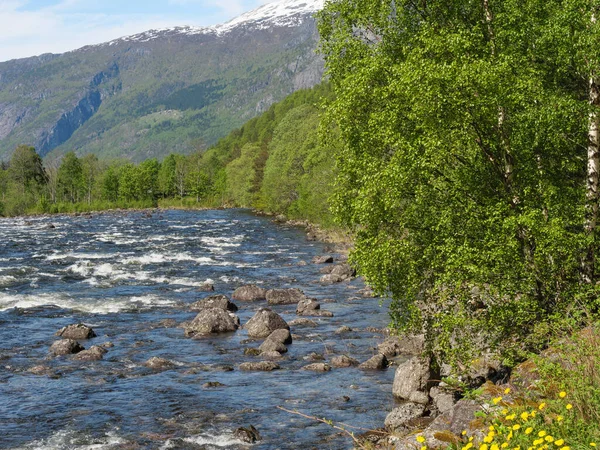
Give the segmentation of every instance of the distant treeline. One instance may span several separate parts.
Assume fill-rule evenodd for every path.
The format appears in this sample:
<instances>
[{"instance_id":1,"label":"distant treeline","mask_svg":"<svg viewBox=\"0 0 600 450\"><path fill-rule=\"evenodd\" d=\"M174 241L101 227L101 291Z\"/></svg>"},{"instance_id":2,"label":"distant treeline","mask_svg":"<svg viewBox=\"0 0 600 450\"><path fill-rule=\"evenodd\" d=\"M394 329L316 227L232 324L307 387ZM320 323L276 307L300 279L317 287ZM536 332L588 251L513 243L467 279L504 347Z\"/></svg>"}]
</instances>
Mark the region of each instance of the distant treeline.
<instances>
[{"instance_id":1,"label":"distant treeline","mask_svg":"<svg viewBox=\"0 0 600 450\"><path fill-rule=\"evenodd\" d=\"M43 161L33 147L22 145L16 148L9 162L0 166L0 215L7 216L35 213L53 213L122 208L164 206L206 207L227 206L255 207L273 213L282 213L294 218L303 218L326 225L331 223L327 203L335 176L335 159L333 149L326 149L319 144L318 133L321 105L332 97L329 84L322 84L312 89L298 91L233 132L205 152L199 151L190 155L171 154L161 162L155 159L148 159L136 165L126 160L101 161L92 153L79 158L73 151L58 159Z\"/></svg>"}]
</instances>

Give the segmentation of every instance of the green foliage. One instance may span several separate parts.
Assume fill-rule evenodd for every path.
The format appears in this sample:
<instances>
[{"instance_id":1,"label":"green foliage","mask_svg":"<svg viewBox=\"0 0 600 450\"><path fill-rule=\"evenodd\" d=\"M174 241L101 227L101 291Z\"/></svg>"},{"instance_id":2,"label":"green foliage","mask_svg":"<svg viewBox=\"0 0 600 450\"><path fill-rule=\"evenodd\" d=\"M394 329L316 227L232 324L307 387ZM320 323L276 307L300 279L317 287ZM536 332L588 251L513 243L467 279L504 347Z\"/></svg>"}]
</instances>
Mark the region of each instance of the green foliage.
<instances>
[{"instance_id":1,"label":"green foliage","mask_svg":"<svg viewBox=\"0 0 600 450\"><path fill-rule=\"evenodd\" d=\"M227 195L235 204L245 207L252 207L258 201L258 194L255 188L255 180L258 175L257 168L257 164L260 153L260 147L250 144L246 144L242 149L239 158L235 159L227 165L226 169L227 181Z\"/></svg>"},{"instance_id":2,"label":"green foliage","mask_svg":"<svg viewBox=\"0 0 600 450\"><path fill-rule=\"evenodd\" d=\"M81 198L85 188L85 184L83 166L81 162L74 152L69 152L64 155L61 165L58 170L58 183L59 197L71 203L77 203Z\"/></svg>"},{"instance_id":3,"label":"green foliage","mask_svg":"<svg viewBox=\"0 0 600 450\"><path fill-rule=\"evenodd\" d=\"M343 147L339 154L334 211L341 224L357 232L356 249L351 258L376 291L393 295L392 316L395 327L420 331L425 327L431 345L441 359L468 361L484 342L501 350L509 362L522 356L522 336L527 335L540 323L561 315L581 293L579 270L582 254L590 242L584 232L585 167L589 111L587 85L589 74L598 67L597 25L591 26L591 9L582 1L491 2L486 12L484 3L461 0L424 2L376 2L369 0L329 2L319 17L322 50L336 98L327 112L326 140L332 127L339 127Z\"/></svg>"}]
</instances>

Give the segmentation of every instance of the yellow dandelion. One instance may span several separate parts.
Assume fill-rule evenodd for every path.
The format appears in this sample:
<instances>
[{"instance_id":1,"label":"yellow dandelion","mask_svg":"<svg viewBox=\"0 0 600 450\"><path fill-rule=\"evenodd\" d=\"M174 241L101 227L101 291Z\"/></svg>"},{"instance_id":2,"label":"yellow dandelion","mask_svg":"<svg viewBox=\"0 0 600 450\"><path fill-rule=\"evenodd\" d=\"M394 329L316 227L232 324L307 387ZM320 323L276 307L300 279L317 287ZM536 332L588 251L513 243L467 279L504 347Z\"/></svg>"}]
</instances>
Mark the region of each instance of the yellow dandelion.
<instances>
[{"instance_id":1,"label":"yellow dandelion","mask_svg":"<svg viewBox=\"0 0 600 450\"><path fill-rule=\"evenodd\" d=\"M504 394L509 394L511 390L511 389L507 387L504 391Z\"/></svg>"},{"instance_id":2,"label":"yellow dandelion","mask_svg":"<svg viewBox=\"0 0 600 450\"><path fill-rule=\"evenodd\" d=\"M505 419L510 420L514 420L516 418L516 414L512 414L505 417L507 418Z\"/></svg>"},{"instance_id":3,"label":"yellow dandelion","mask_svg":"<svg viewBox=\"0 0 600 450\"><path fill-rule=\"evenodd\" d=\"M567 410L573 409L571 408L573 407L572 404L567 404L566 407Z\"/></svg>"},{"instance_id":4,"label":"yellow dandelion","mask_svg":"<svg viewBox=\"0 0 600 450\"><path fill-rule=\"evenodd\" d=\"M544 439L549 443L552 443L554 440L553 436L549 435L547 437L546 435Z\"/></svg>"},{"instance_id":5,"label":"yellow dandelion","mask_svg":"<svg viewBox=\"0 0 600 450\"><path fill-rule=\"evenodd\" d=\"M467 434L467 430L463 430L461 434L464 436Z\"/></svg>"},{"instance_id":6,"label":"yellow dandelion","mask_svg":"<svg viewBox=\"0 0 600 450\"><path fill-rule=\"evenodd\" d=\"M593 447L596 447L596 443L595 442L591 442L589 445Z\"/></svg>"},{"instance_id":7,"label":"yellow dandelion","mask_svg":"<svg viewBox=\"0 0 600 450\"><path fill-rule=\"evenodd\" d=\"M536 411L531 411L530 414L530 415L533 419L536 415Z\"/></svg>"},{"instance_id":8,"label":"yellow dandelion","mask_svg":"<svg viewBox=\"0 0 600 450\"><path fill-rule=\"evenodd\" d=\"M546 403L544 402L542 402L538 407L539 410L543 410L546 406Z\"/></svg>"},{"instance_id":9,"label":"yellow dandelion","mask_svg":"<svg viewBox=\"0 0 600 450\"><path fill-rule=\"evenodd\" d=\"M492 425L490 425L488 429L490 430L488 431L495 431L495 427Z\"/></svg>"},{"instance_id":10,"label":"yellow dandelion","mask_svg":"<svg viewBox=\"0 0 600 450\"><path fill-rule=\"evenodd\" d=\"M570 450L570 447L569 446L565 446L560 449L561 450Z\"/></svg>"},{"instance_id":11,"label":"yellow dandelion","mask_svg":"<svg viewBox=\"0 0 600 450\"><path fill-rule=\"evenodd\" d=\"M557 421L559 422L563 420L563 416L559 415L557 415L556 418Z\"/></svg>"},{"instance_id":12,"label":"yellow dandelion","mask_svg":"<svg viewBox=\"0 0 600 450\"><path fill-rule=\"evenodd\" d=\"M487 435L483 440L484 443L491 443L493 439L493 436Z\"/></svg>"},{"instance_id":13,"label":"yellow dandelion","mask_svg":"<svg viewBox=\"0 0 600 450\"><path fill-rule=\"evenodd\" d=\"M518 424L514 424L516 425L513 425L512 429L515 430L515 431L520 429L522 427Z\"/></svg>"},{"instance_id":14,"label":"yellow dandelion","mask_svg":"<svg viewBox=\"0 0 600 450\"><path fill-rule=\"evenodd\" d=\"M426 439L421 435L420 435L416 437L416 440L420 443L424 443Z\"/></svg>"},{"instance_id":15,"label":"yellow dandelion","mask_svg":"<svg viewBox=\"0 0 600 450\"><path fill-rule=\"evenodd\" d=\"M493 444L492 446L491 444L490 450L499 450L499 446L497 444Z\"/></svg>"},{"instance_id":16,"label":"yellow dandelion","mask_svg":"<svg viewBox=\"0 0 600 450\"><path fill-rule=\"evenodd\" d=\"M498 397L496 397L492 399L493 404L496 405L502 400L502 397L500 396Z\"/></svg>"},{"instance_id":17,"label":"yellow dandelion","mask_svg":"<svg viewBox=\"0 0 600 450\"><path fill-rule=\"evenodd\" d=\"M426 446L422 446L421 449L422 450L427 450L427 447Z\"/></svg>"},{"instance_id":18,"label":"yellow dandelion","mask_svg":"<svg viewBox=\"0 0 600 450\"><path fill-rule=\"evenodd\" d=\"M502 415L507 415L509 411L507 410L509 409L504 408L506 409L504 409L501 411Z\"/></svg>"},{"instance_id":19,"label":"yellow dandelion","mask_svg":"<svg viewBox=\"0 0 600 450\"><path fill-rule=\"evenodd\" d=\"M472 442L470 442L466 444L463 448L463 450L468 450L473 447L473 446Z\"/></svg>"},{"instance_id":20,"label":"yellow dandelion","mask_svg":"<svg viewBox=\"0 0 600 450\"><path fill-rule=\"evenodd\" d=\"M532 427L528 427L525 431L525 435L526 434L528 435L532 433L533 429Z\"/></svg>"},{"instance_id":21,"label":"yellow dandelion","mask_svg":"<svg viewBox=\"0 0 600 450\"><path fill-rule=\"evenodd\" d=\"M520 418L524 421L526 421L529 417L529 413L527 412L523 412L522 414L521 412Z\"/></svg>"},{"instance_id":22,"label":"yellow dandelion","mask_svg":"<svg viewBox=\"0 0 600 450\"><path fill-rule=\"evenodd\" d=\"M508 447L509 444L505 442L501 444L501 448L503 448L503 449Z\"/></svg>"},{"instance_id":23,"label":"yellow dandelion","mask_svg":"<svg viewBox=\"0 0 600 450\"><path fill-rule=\"evenodd\" d=\"M563 439L559 439L555 441L554 440L554 444L557 446L562 446L564 444L564 440Z\"/></svg>"},{"instance_id":24,"label":"yellow dandelion","mask_svg":"<svg viewBox=\"0 0 600 450\"><path fill-rule=\"evenodd\" d=\"M543 439L537 439L533 441L533 445L536 446L537 446L542 443L543 443Z\"/></svg>"},{"instance_id":25,"label":"yellow dandelion","mask_svg":"<svg viewBox=\"0 0 600 450\"><path fill-rule=\"evenodd\" d=\"M565 391L561 391L559 394L559 397L562 398L566 397L567 393Z\"/></svg>"},{"instance_id":26,"label":"yellow dandelion","mask_svg":"<svg viewBox=\"0 0 600 450\"><path fill-rule=\"evenodd\" d=\"M486 444L482 444L479 448L479 450L488 450L488 445Z\"/></svg>"},{"instance_id":27,"label":"yellow dandelion","mask_svg":"<svg viewBox=\"0 0 600 450\"><path fill-rule=\"evenodd\" d=\"M538 435L539 437L543 437L546 436L547 432L546 434L546 431L543 430L539 432Z\"/></svg>"}]
</instances>

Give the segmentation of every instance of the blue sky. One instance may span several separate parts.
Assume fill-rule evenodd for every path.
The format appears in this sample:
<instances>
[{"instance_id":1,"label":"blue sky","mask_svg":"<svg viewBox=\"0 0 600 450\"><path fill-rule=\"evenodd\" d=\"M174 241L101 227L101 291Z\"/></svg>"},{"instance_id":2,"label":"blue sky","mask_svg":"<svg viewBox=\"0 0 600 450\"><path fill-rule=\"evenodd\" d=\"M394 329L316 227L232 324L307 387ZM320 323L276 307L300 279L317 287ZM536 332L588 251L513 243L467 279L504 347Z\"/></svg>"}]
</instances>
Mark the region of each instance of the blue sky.
<instances>
[{"instance_id":1,"label":"blue sky","mask_svg":"<svg viewBox=\"0 0 600 450\"><path fill-rule=\"evenodd\" d=\"M123 36L138 33L149 29L183 25L201 26L221 23L273 0L0 0L0 61L36 55L49 52L58 53L75 49L86 45L104 42Z\"/></svg>"}]
</instances>

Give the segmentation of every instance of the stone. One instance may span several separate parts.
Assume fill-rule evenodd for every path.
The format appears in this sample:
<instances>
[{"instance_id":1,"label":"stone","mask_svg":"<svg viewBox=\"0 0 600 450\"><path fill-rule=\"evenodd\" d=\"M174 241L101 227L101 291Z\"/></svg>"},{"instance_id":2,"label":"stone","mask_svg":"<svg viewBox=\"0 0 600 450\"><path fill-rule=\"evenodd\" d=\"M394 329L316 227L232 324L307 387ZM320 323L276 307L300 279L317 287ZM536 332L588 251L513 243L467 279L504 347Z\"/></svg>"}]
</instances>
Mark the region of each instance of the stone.
<instances>
[{"instance_id":1,"label":"stone","mask_svg":"<svg viewBox=\"0 0 600 450\"><path fill-rule=\"evenodd\" d=\"M272 289L267 291L266 296L267 301L269 305L281 305L296 304L302 300L307 299L303 291L299 289L295 288L289 289Z\"/></svg>"},{"instance_id":2,"label":"stone","mask_svg":"<svg viewBox=\"0 0 600 450\"><path fill-rule=\"evenodd\" d=\"M395 408L387 415L384 423L387 429L391 431L401 428L408 422L419 417L423 416L426 409L426 406L422 404L407 402Z\"/></svg>"},{"instance_id":3,"label":"stone","mask_svg":"<svg viewBox=\"0 0 600 450\"><path fill-rule=\"evenodd\" d=\"M275 351L280 353L284 353L287 352L287 347L282 343L266 339L259 347L259 350L263 353Z\"/></svg>"},{"instance_id":4,"label":"stone","mask_svg":"<svg viewBox=\"0 0 600 450\"><path fill-rule=\"evenodd\" d=\"M56 341L52 344L50 348L50 352L57 356L62 355L75 354L86 349L76 341L72 339L64 339Z\"/></svg>"},{"instance_id":5,"label":"stone","mask_svg":"<svg viewBox=\"0 0 600 450\"><path fill-rule=\"evenodd\" d=\"M257 356L261 354L261 351L257 348L247 348L244 350L244 354L247 355L253 356Z\"/></svg>"},{"instance_id":6,"label":"stone","mask_svg":"<svg viewBox=\"0 0 600 450\"><path fill-rule=\"evenodd\" d=\"M302 370L308 370L318 372L326 372L331 370L331 368L328 364L324 363L313 363L306 366L302 367Z\"/></svg>"},{"instance_id":7,"label":"stone","mask_svg":"<svg viewBox=\"0 0 600 450\"><path fill-rule=\"evenodd\" d=\"M279 365L271 361L262 361L258 362L247 362L240 364L239 369L243 371L271 371L275 370L280 369Z\"/></svg>"},{"instance_id":8,"label":"stone","mask_svg":"<svg viewBox=\"0 0 600 450\"><path fill-rule=\"evenodd\" d=\"M430 389L429 394L433 402L433 403L440 413L445 413L451 410L456 402L454 393L448 391L439 387L440 386L435 386Z\"/></svg>"},{"instance_id":9,"label":"stone","mask_svg":"<svg viewBox=\"0 0 600 450\"><path fill-rule=\"evenodd\" d=\"M212 295L191 304L190 309L194 311L199 311L211 308L217 308L222 309L226 311L234 312L238 310L238 308L235 304L231 302L227 296L223 295Z\"/></svg>"},{"instance_id":10,"label":"stone","mask_svg":"<svg viewBox=\"0 0 600 450\"><path fill-rule=\"evenodd\" d=\"M323 275L320 279L321 284L331 284L338 283L344 281L344 280L341 276L331 273Z\"/></svg>"},{"instance_id":11,"label":"stone","mask_svg":"<svg viewBox=\"0 0 600 450\"><path fill-rule=\"evenodd\" d=\"M164 370L174 368L175 364L171 361L167 359L158 357L152 357L144 363L146 367L157 370Z\"/></svg>"},{"instance_id":12,"label":"stone","mask_svg":"<svg viewBox=\"0 0 600 450\"><path fill-rule=\"evenodd\" d=\"M388 337L384 342L378 345L378 351L388 357L392 357L400 355L413 355L417 356L423 353L424 347L424 335L407 335L402 337L396 336Z\"/></svg>"},{"instance_id":13,"label":"stone","mask_svg":"<svg viewBox=\"0 0 600 450\"><path fill-rule=\"evenodd\" d=\"M205 283L198 287L198 291L205 292L211 292L215 290L214 285L211 283L205 282Z\"/></svg>"},{"instance_id":14,"label":"stone","mask_svg":"<svg viewBox=\"0 0 600 450\"><path fill-rule=\"evenodd\" d=\"M104 355L108 352L105 348L98 346L91 346L88 350L84 350L76 354L73 359L81 361L95 361L102 360Z\"/></svg>"},{"instance_id":15,"label":"stone","mask_svg":"<svg viewBox=\"0 0 600 450\"><path fill-rule=\"evenodd\" d=\"M64 327L55 333L55 335L68 339L80 340L89 339L97 336L96 335L93 329L81 323L77 324L72 324Z\"/></svg>"},{"instance_id":16,"label":"stone","mask_svg":"<svg viewBox=\"0 0 600 450\"><path fill-rule=\"evenodd\" d=\"M359 365L359 363L356 359L349 357L345 355L341 355L339 356L333 357L330 362L333 367L341 368L346 367L350 367Z\"/></svg>"},{"instance_id":17,"label":"stone","mask_svg":"<svg viewBox=\"0 0 600 450\"><path fill-rule=\"evenodd\" d=\"M261 308L256 313L244 326L247 331L249 336L255 338L266 338L274 331L278 329L285 329L289 330L289 325L279 315L268 308Z\"/></svg>"},{"instance_id":18,"label":"stone","mask_svg":"<svg viewBox=\"0 0 600 450\"><path fill-rule=\"evenodd\" d=\"M317 264L328 264L333 263L334 259L333 256L329 255L324 255L320 256L316 256L312 259L312 263Z\"/></svg>"},{"instance_id":19,"label":"stone","mask_svg":"<svg viewBox=\"0 0 600 450\"><path fill-rule=\"evenodd\" d=\"M197 316L192 321L185 323L184 330L186 336L199 336L217 333L231 332L236 331L239 326L239 320L235 315L231 314L224 310L219 308L209 308L199 312Z\"/></svg>"},{"instance_id":20,"label":"stone","mask_svg":"<svg viewBox=\"0 0 600 450\"><path fill-rule=\"evenodd\" d=\"M282 328L274 331L265 339L268 340L285 344L291 344L292 342L292 338L291 334L289 330L284 328Z\"/></svg>"},{"instance_id":21,"label":"stone","mask_svg":"<svg viewBox=\"0 0 600 450\"><path fill-rule=\"evenodd\" d=\"M260 358L267 360L275 360L280 359L284 356L282 354L276 351L268 351L260 354Z\"/></svg>"},{"instance_id":22,"label":"stone","mask_svg":"<svg viewBox=\"0 0 600 450\"><path fill-rule=\"evenodd\" d=\"M334 315L331 311L323 310L318 309L320 310L309 310L305 311L302 315L306 316L315 317L333 317Z\"/></svg>"},{"instance_id":23,"label":"stone","mask_svg":"<svg viewBox=\"0 0 600 450\"><path fill-rule=\"evenodd\" d=\"M344 263L335 266L331 273L332 275L336 275L340 276L343 280L349 279L355 277L356 273L356 270L346 263Z\"/></svg>"},{"instance_id":24,"label":"stone","mask_svg":"<svg viewBox=\"0 0 600 450\"><path fill-rule=\"evenodd\" d=\"M314 299L309 298L305 298L305 299L300 300L297 305L296 312L299 315L305 315L303 314L309 311L319 310L320 308L320 303L319 303Z\"/></svg>"},{"instance_id":25,"label":"stone","mask_svg":"<svg viewBox=\"0 0 600 450\"><path fill-rule=\"evenodd\" d=\"M384 354L377 354L361 364L359 366L360 369L369 370L379 370L388 367L388 361Z\"/></svg>"},{"instance_id":26,"label":"stone","mask_svg":"<svg viewBox=\"0 0 600 450\"><path fill-rule=\"evenodd\" d=\"M347 326L342 326L335 330L335 334L341 334L351 332L353 331L352 328L351 328Z\"/></svg>"},{"instance_id":27,"label":"stone","mask_svg":"<svg viewBox=\"0 0 600 450\"><path fill-rule=\"evenodd\" d=\"M429 390L436 383L434 380L439 378L434 376L431 370L430 363L428 359L420 357L413 357L398 366L396 370L392 390L393 395L398 398L411 401L417 403L428 403L429 399Z\"/></svg>"},{"instance_id":28,"label":"stone","mask_svg":"<svg viewBox=\"0 0 600 450\"><path fill-rule=\"evenodd\" d=\"M203 388L212 388L225 387L225 385L224 384L217 381L213 381L211 382L207 382L202 385Z\"/></svg>"},{"instance_id":29,"label":"stone","mask_svg":"<svg viewBox=\"0 0 600 450\"><path fill-rule=\"evenodd\" d=\"M333 271L334 267L333 265L327 265L323 267L322 266L319 270L319 273L324 274L329 274Z\"/></svg>"},{"instance_id":30,"label":"stone","mask_svg":"<svg viewBox=\"0 0 600 450\"><path fill-rule=\"evenodd\" d=\"M302 358L305 360L310 361L322 361L325 359L323 355L315 352L312 352Z\"/></svg>"},{"instance_id":31,"label":"stone","mask_svg":"<svg viewBox=\"0 0 600 450\"><path fill-rule=\"evenodd\" d=\"M250 425L249 427L241 427L235 430L233 434L234 438L242 441L248 443L254 443L261 440L261 437L258 431L254 426Z\"/></svg>"},{"instance_id":32,"label":"stone","mask_svg":"<svg viewBox=\"0 0 600 450\"><path fill-rule=\"evenodd\" d=\"M289 322L289 325L293 327L316 327L317 323L312 320L305 318L299 318L293 320Z\"/></svg>"},{"instance_id":33,"label":"stone","mask_svg":"<svg viewBox=\"0 0 600 450\"><path fill-rule=\"evenodd\" d=\"M258 286L254 285L246 285L240 287L236 289L232 295L232 299L242 301L251 301L264 300L266 297L267 290Z\"/></svg>"}]
</instances>

